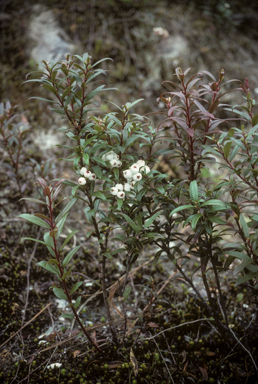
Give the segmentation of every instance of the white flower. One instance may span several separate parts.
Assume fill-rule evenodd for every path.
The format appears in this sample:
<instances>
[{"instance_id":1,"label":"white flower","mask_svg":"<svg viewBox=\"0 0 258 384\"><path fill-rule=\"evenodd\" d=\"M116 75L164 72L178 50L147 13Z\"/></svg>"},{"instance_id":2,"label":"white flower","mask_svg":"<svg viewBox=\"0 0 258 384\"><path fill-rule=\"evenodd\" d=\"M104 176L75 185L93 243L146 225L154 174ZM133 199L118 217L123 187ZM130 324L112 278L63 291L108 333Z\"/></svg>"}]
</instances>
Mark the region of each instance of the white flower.
<instances>
[{"instance_id":1,"label":"white flower","mask_svg":"<svg viewBox=\"0 0 258 384\"><path fill-rule=\"evenodd\" d=\"M136 181L131 181L131 183L130 184L132 189L134 189L134 184L135 186Z\"/></svg>"},{"instance_id":2,"label":"white flower","mask_svg":"<svg viewBox=\"0 0 258 384\"><path fill-rule=\"evenodd\" d=\"M116 187L112 187L111 190L110 189L112 195L116 196L118 193L118 189Z\"/></svg>"},{"instance_id":3,"label":"white flower","mask_svg":"<svg viewBox=\"0 0 258 384\"><path fill-rule=\"evenodd\" d=\"M125 191L129 192L131 189L131 185L129 183L125 183L124 186L124 191Z\"/></svg>"},{"instance_id":4,"label":"white flower","mask_svg":"<svg viewBox=\"0 0 258 384\"><path fill-rule=\"evenodd\" d=\"M83 177L82 177L78 179L78 183L81 185L85 185L86 183L86 179Z\"/></svg>"},{"instance_id":5,"label":"white flower","mask_svg":"<svg viewBox=\"0 0 258 384\"><path fill-rule=\"evenodd\" d=\"M87 169L84 174L85 179L86 178L90 178L91 174L92 174L91 171L87 171Z\"/></svg>"},{"instance_id":6,"label":"white flower","mask_svg":"<svg viewBox=\"0 0 258 384\"><path fill-rule=\"evenodd\" d=\"M48 369L52 369L56 367L56 368L60 368L62 365L62 363L53 363L47 366Z\"/></svg>"},{"instance_id":7,"label":"white flower","mask_svg":"<svg viewBox=\"0 0 258 384\"><path fill-rule=\"evenodd\" d=\"M145 165L145 161L143 160L139 160L135 163L140 167L141 167Z\"/></svg>"},{"instance_id":8,"label":"white flower","mask_svg":"<svg viewBox=\"0 0 258 384\"><path fill-rule=\"evenodd\" d=\"M89 180L91 180L91 181L96 179L96 175L94 173L90 173L92 174L90 175Z\"/></svg>"},{"instance_id":9,"label":"white flower","mask_svg":"<svg viewBox=\"0 0 258 384\"><path fill-rule=\"evenodd\" d=\"M119 168L122 164L123 163L119 160L115 160L117 161L117 163L116 167Z\"/></svg>"},{"instance_id":10,"label":"white flower","mask_svg":"<svg viewBox=\"0 0 258 384\"><path fill-rule=\"evenodd\" d=\"M106 161L106 155L105 153L102 157L102 160L105 161Z\"/></svg>"},{"instance_id":11,"label":"white flower","mask_svg":"<svg viewBox=\"0 0 258 384\"><path fill-rule=\"evenodd\" d=\"M138 173L139 171L139 167L136 163L134 164L130 167L131 172L134 174L134 173Z\"/></svg>"},{"instance_id":12,"label":"white flower","mask_svg":"<svg viewBox=\"0 0 258 384\"><path fill-rule=\"evenodd\" d=\"M110 161L117 158L117 156L115 152L113 151L109 151L111 152L106 153L105 158L106 156L106 160Z\"/></svg>"},{"instance_id":13,"label":"white flower","mask_svg":"<svg viewBox=\"0 0 258 384\"><path fill-rule=\"evenodd\" d=\"M130 169L126 169L128 170L124 170L123 173L124 177L127 179L129 179L133 177L133 175Z\"/></svg>"},{"instance_id":14,"label":"white flower","mask_svg":"<svg viewBox=\"0 0 258 384\"><path fill-rule=\"evenodd\" d=\"M145 172L147 174L150 172L150 168L146 165L140 168L140 172Z\"/></svg>"},{"instance_id":15,"label":"white flower","mask_svg":"<svg viewBox=\"0 0 258 384\"><path fill-rule=\"evenodd\" d=\"M133 175L133 179L134 181L138 181L142 179L142 177L141 173L137 173Z\"/></svg>"},{"instance_id":16,"label":"white flower","mask_svg":"<svg viewBox=\"0 0 258 384\"><path fill-rule=\"evenodd\" d=\"M123 191L123 185L121 184L116 184L115 189L116 187L119 191Z\"/></svg>"},{"instance_id":17,"label":"white flower","mask_svg":"<svg viewBox=\"0 0 258 384\"><path fill-rule=\"evenodd\" d=\"M85 167L83 167L80 169L80 173L83 177L84 174L87 170Z\"/></svg>"},{"instance_id":18,"label":"white flower","mask_svg":"<svg viewBox=\"0 0 258 384\"><path fill-rule=\"evenodd\" d=\"M117 194L117 197L120 199L124 199L125 197L125 193L123 191L119 191Z\"/></svg>"},{"instance_id":19,"label":"white flower","mask_svg":"<svg viewBox=\"0 0 258 384\"><path fill-rule=\"evenodd\" d=\"M112 167L117 167L118 161L120 160L113 159L109 161L111 162L110 163Z\"/></svg>"}]
</instances>

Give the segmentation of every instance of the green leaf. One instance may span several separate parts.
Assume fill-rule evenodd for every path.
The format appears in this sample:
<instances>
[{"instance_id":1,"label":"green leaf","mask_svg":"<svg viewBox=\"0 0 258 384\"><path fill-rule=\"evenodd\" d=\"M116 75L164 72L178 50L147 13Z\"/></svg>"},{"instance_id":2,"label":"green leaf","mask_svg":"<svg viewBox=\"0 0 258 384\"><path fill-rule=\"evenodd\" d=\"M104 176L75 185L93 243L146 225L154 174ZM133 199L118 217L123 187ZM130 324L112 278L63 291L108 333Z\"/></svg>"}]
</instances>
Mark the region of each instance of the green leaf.
<instances>
[{"instance_id":1,"label":"green leaf","mask_svg":"<svg viewBox=\"0 0 258 384\"><path fill-rule=\"evenodd\" d=\"M242 229L244 233L244 236L247 238L249 238L249 229L244 217L243 214L240 214L240 222Z\"/></svg>"},{"instance_id":2,"label":"green leaf","mask_svg":"<svg viewBox=\"0 0 258 384\"><path fill-rule=\"evenodd\" d=\"M127 300L130 294L132 289L131 285L127 285L125 288L123 295L125 301L126 300Z\"/></svg>"},{"instance_id":3,"label":"green leaf","mask_svg":"<svg viewBox=\"0 0 258 384\"><path fill-rule=\"evenodd\" d=\"M53 288L53 291L57 298L58 297L60 299L67 300L67 297L63 289L59 288L55 288L57 287Z\"/></svg>"},{"instance_id":4,"label":"green leaf","mask_svg":"<svg viewBox=\"0 0 258 384\"><path fill-rule=\"evenodd\" d=\"M190 209L190 208L194 209L194 206L190 205L183 205L181 206L180 206L176 208L170 213L169 217L171 217L173 214L186 209Z\"/></svg>"},{"instance_id":5,"label":"green leaf","mask_svg":"<svg viewBox=\"0 0 258 384\"><path fill-rule=\"evenodd\" d=\"M21 242L26 241L24 240L28 240L40 243L46 246L48 245L44 242L40 240L32 238L26 237L25 238L21 238Z\"/></svg>"},{"instance_id":6,"label":"green leaf","mask_svg":"<svg viewBox=\"0 0 258 384\"><path fill-rule=\"evenodd\" d=\"M103 254L106 258L111 259L112 259L112 254L110 252L106 252Z\"/></svg>"},{"instance_id":7,"label":"green leaf","mask_svg":"<svg viewBox=\"0 0 258 384\"><path fill-rule=\"evenodd\" d=\"M48 229L51 229L50 225L43 220L33 215L27 214L20 214L22 215L17 216L22 218L37 225Z\"/></svg>"},{"instance_id":8,"label":"green leaf","mask_svg":"<svg viewBox=\"0 0 258 384\"><path fill-rule=\"evenodd\" d=\"M140 202L142 198L149 189L148 187L145 187L138 192L137 193L137 201Z\"/></svg>"},{"instance_id":9,"label":"green leaf","mask_svg":"<svg viewBox=\"0 0 258 384\"><path fill-rule=\"evenodd\" d=\"M235 251L227 251L227 254L231 256L235 256L234 257L239 259L242 260L246 261L250 260L250 257L248 255Z\"/></svg>"},{"instance_id":10,"label":"green leaf","mask_svg":"<svg viewBox=\"0 0 258 384\"><path fill-rule=\"evenodd\" d=\"M121 213L121 214L132 228L136 233L139 233L141 230L142 229L138 227L130 217L125 214Z\"/></svg>"},{"instance_id":11,"label":"green leaf","mask_svg":"<svg viewBox=\"0 0 258 384\"><path fill-rule=\"evenodd\" d=\"M79 306L81 302L81 296L79 296L76 300L75 305L74 303L74 307L76 310Z\"/></svg>"},{"instance_id":12,"label":"green leaf","mask_svg":"<svg viewBox=\"0 0 258 384\"><path fill-rule=\"evenodd\" d=\"M74 315L69 313L64 313L66 314L62 314L61 318L62 317L70 319L73 319L74 317Z\"/></svg>"},{"instance_id":13,"label":"green leaf","mask_svg":"<svg viewBox=\"0 0 258 384\"><path fill-rule=\"evenodd\" d=\"M228 223L220 218L221 217L215 216L208 216L207 219L213 223L222 224L226 225Z\"/></svg>"},{"instance_id":14,"label":"green leaf","mask_svg":"<svg viewBox=\"0 0 258 384\"><path fill-rule=\"evenodd\" d=\"M55 257L55 253L53 249L54 248L54 244L53 239L48 232L44 234L44 238L46 245L47 243L47 248L50 253L53 257Z\"/></svg>"},{"instance_id":15,"label":"green leaf","mask_svg":"<svg viewBox=\"0 0 258 384\"><path fill-rule=\"evenodd\" d=\"M38 204L42 204L47 205L46 202L42 201L38 199L30 198L22 198L18 201L25 200L37 203Z\"/></svg>"},{"instance_id":16,"label":"green leaf","mask_svg":"<svg viewBox=\"0 0 258 384\"><path fill-rule=\"evenodd\" d=\"M102 200L106 200L106 198L104 194L100 191L95 191L92 195L97 197L98 198Z\"/></svg>"},{"instance_id":17,"label":"green leaf","mask_svg":"<svg viewBox=\"0 0 258 384\"><path fill-rule=\"evenodd\" d=\"M200 213L196 213L198 214L193 215L191 222L191 226L194 231L195 229L197 224L202 215Z\"/></svg>"},{"instance_id":18,"label":"green leaf","mask_svg":"<svg viewBox=\"0 0 258 384\"><path fill-rule=\"evenodd\" d=\"M117 202L117 209L120 210L121 210L121 208L123 204L124 200L122 199L118 199Z\"/></svg>"},{"instance_id":19,"label":"green leaf","mask_svg":"<svg viewBox=\"0 0 258 384\"><path fill-rule=\"evenodd\" d=\"M58 223L59 219L60 221L62 217L68 213L77 200L77 198L73 198L65 207L57 217L56 216L55 222Z\"/></svg>"},{"instance_id":20,"label":"green leaf","mask_svg":"<svg viewBox=\"0 0 258 384\"><path fill-rule=\"evenodd\" d=\"M66 238L59 251L61 251L66 245L70 240L78 231L79 230L74 230L76 231L73 231L70 233L69 234Z\"/></svg>"},{"instance_id":21,"label":"green leaf","mask_svg":"<svg viewBox=\"0 0 258 384\"><path fill-rule=\"evenodd\" d=\"M84 283L82 282L77 282L77 284L76 282L72 288L70 293L72 294Z\"/></svg>"},{"instance_id":22,"label":"green leaf","mask_svg":"<svg viewBox=\"0 0 258 384\"><path fill-rule=\"evenodd\" d=\"M197 202L198 202L199 198L198 197L198 187L197 182L198 181L194 180L190 183L190 196L192 201Z\"/></svg>"},{"instance_id":23,"label":"green leaf","mask_svg":"<svg viewBox=\"0 0 258 384\"><path fill-rule=\"evenodd\" d=\"M57 240L59 238L61 234L66 220L68 215L68 213L64 215L59 221L56 226L57 230L56 236L55 236Z\"/></svg>"},{"instance_id":24,"label":"green leaf","mask_svg":"<svg viewBox=\"0 0 258 384\"><path fill-rule=\"evenodd\" d=\"M63 266L65 267L69 262L72 258L73 256L78 250L78 249L82 246L80 245L76 247L69 252L63 261Z\"/></svg>"},{"instance_id":25,"label":"green leaf","mask_svg":"<svg viewBox=\"0 0 258 384\"><path fill-rule=\"evenodd\" d=\"M144 225L144 228L148 228L153 222L154 221L155 221L157 217L161 215L161 212L158 212L156 213L147 220Z\"/></svg>"},{"instance_id":26,"label":"green leaf","mask_svg":"<svg viewBox=\"0 0 258 384\"><path fill-rule=\"evenodd\" d=\"M227 208L227 206L223 201L216 199L212 199L210 200L209 200L201 204L201 207L206 206L221 206L223 210Z\"/></svg>"},{"instance_id":27,"label":"green leaf","mask_svg":"<svg viewBox=\"0 0 258 384\"><path fill-rule=\"evenodd\" d=\"M57 94L57 90L52 86L48 84L42 84L42 87L46 89L55 95Z\"/></svg>"},{"instance_id":28,"label":"green leaf","mask_svg":"<svg viewBox=\"0 0 258 384\"><path fill-rule=\"evenodd\" d=\"M45 261L42 261L35 264L37 265L44 268L45 269L59 276L59 272L58 268L54 265L52 265Z\"/></svg>"},{"instance_id":29,"label":"green leaf","mask_svg":"<svg viewBox=\"0 0 258 384\"><path fill-rule=\"evenodd\" d=\"M121 248L117 249L111 252L112 256L116 255L118 253L122 252L126 252L127 251L126 248Z\"/></svg>"},{"instance_id":30,"label":"green leaf","mask_svg":"<svg viewBox=\"0 0 258 384\"><path fill-rule=\"evenodd\" d=\"M238 279L237 280L235 284L235 286L237 286L253 279L253 278L257 278L258 277L258 273L257 272L253 272L251 273L250 273Z\"/></svg>"},{"instance_id":31,"label":"green leaf","mask_svg":"<svg viewBox=\"0 0 258 384\"><path fill-rule=\"evenodd\" d=\"M116 180L119 181L119 169L117 168L113 168L114 175Z\"/></svg>"},{"instance_id":32,"label":"green leaf","mask_svg":"<svg viewBox=\"0 0 258 384\"><path fill-rule=\"evenodd\" d=\"M96 175L97 178L101 179L102 175L101 168L97 165L93 167L93 171Z\"/></svg>"}]
</instances>

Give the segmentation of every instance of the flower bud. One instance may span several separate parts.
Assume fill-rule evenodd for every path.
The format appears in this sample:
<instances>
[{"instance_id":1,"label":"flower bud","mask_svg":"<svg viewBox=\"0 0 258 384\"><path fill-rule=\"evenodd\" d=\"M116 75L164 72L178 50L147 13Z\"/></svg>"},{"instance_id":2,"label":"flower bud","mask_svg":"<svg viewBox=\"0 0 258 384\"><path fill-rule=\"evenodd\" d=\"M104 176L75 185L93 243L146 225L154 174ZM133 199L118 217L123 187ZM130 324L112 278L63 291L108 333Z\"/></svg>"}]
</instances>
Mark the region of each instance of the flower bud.
<instances>
[{"instance_id":1,"label":"flower bud","mask_svg":"<svg viewBox=\"0 0 258 384\"><path fill-rule=\"evenodd\" d=\"M121 184L116 184L115 188L119 189L117 190L123 191L123 185Z\"/></svg>"},{"instance_id":2,"label":"flower bud","mask_svg":"<svg viewBox=\"0 0 258 384\"><path fill-rule=\"evenodd\" d=\"M116 196L118 192L118 189L116 187L112 187L110 190L112 195Z\"/></svg>"},{"instance_id":3,"label":"flower bud","mask_svg":"<svg viewBox=\"0 0 258 384\"><path fill-rule=\"evenodd\" d=\"M131 185L129 183L125 183L124 186L124 191L125 191L129 192L131 189Z\"/></svg>"},{"instance_id":4,"label":"flower bud","mask_svg":"<svg viewBox=\"0 0 258 384\"><path fill-rule=\"evenodd\" d=\"M113 159L109 161L111 162L110 163L112 167L117 167L117 164L119 160Z\"/></svg>"},{"instance_id":5,"label":"flower bud","mask_svg":"<svg viewBox=\"0 0 258 384\"><path fill-rule=\"evenodd\" d=\"M133 175L133 179L134 181L138 181L142 179L142 177L141 173L137 173Z\"/></svg>"},{"instance_id":6,"label":"flower bud","mask_svg":"<svg viewBox=\"0 0 258 384\"><path fill-rule=\"evenodd\" d=\"M84 174L85 179L86 178L89 178L91 175L91 171L87 171L87 169Z\"/></svg>"},{"instance_id":7,"label":"flower bud","mask_svg":"<svg viewBox=\"0 0 258 384\"><path fill-rule=\"evenodd\" d=\"M120 199L124 199L125 197L125 193L123 191L119 191L117 194L117 197Z\"/></svg>"},{"instance_id":8,"label":"flower bud","mask_svg":"<svg viewBox=\"0 0 258 384\"><path fill-rule=\"evenodd\" d=\"M89 180L93 181L94 180L96 179L96 175L93 173L92 172L89 178Z\"/></svg>"},{"instance_id":9,"label":"flower bud","mask_svg":"<svg viewBox=\"0 0 258 384\"><path fill-rule=\"evenodd\" d=\"M78 183L81 185L85 185L86 183L86 179L83 177L82 177L78 179Z\"/></svg>"},{"instance_id":10,"label":"flower bud","mask_svg":"<svg viewBox=\"0 0 258 384\"><path fill-rule=\"evenodd\" d=\"M83 177L84 174L87 170L85 167L83 167L80 169L80 173Z\"/></svg>"},{"instance_id":11,"label":"flower bud","mask_svg":"<svg viewBox=\"0 0 258 384\"><path fill-rule=\"evenodd\" d=\"M117 166L117 168L121 167L122 163L120 160L116 160L117 162L116 168Z\"/></svg>"},{"instance_id":12,"label":"flower bud","mask_svg":"<svg viewBox=\"0 0 258 384\"><path fill-rule=\"evenodd\" d=\"M106 160L110 161L117 158L117 156L115 152L113 151L111 151L107 153L106 153L105 157L106 155Z\"/></svg>"},{"instance_id":13,"label":"flower bud","mask_svg":"<svg viewBox=\"0 0 258 384\"><path fill-rule=\"evenodd\" d=\"M150 168L146 165L140 168L140 172L145 172L147 174L150 172Z\"/></svg>"},{"instance_id":14,"label":"flower bud","mask_svg":"<svg viewBox=\"0 0 258 384\"><path fill-rule=\"evenodd\" d=\"M133 177L133 175L130 169L126 169L128 170L124 170L123 173L124 177L127 179L129 179Z\"/></svg>"},{"instance_id":15,"label":"flower bud","mask_svg":"<svg viewBox=\"0 0 258 384\"><path fill-rule=\"evenodd\" d=\"M138 160L136 163L139 167L143 167L145 165L145 161L143 160Z\"/></svg>"},{"instance_id":16,"label":"flower bud","mask_svg":"<svg viewBox=\"0 0 258 384\"><path fill-rule=\"evenodd\" d=\"M134 164L130 167L131 172L134 174L139 172L139 167L136 163Z\"/></svg>"}]
</instances>

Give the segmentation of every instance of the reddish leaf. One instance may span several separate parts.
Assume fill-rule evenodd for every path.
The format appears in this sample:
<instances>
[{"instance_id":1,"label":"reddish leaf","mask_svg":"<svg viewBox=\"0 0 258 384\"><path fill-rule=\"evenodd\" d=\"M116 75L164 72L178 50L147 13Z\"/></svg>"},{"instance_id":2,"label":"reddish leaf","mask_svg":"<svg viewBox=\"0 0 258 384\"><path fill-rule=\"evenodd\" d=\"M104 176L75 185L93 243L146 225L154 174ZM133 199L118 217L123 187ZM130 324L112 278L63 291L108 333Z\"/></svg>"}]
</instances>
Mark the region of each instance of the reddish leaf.
<instances>
[{"instance_id":1,"label":"reddish leaf","mask_svg":"<svg viewBox=\"0 0 258 384\"><path fill-rule=\"evenodd\" d=\"M42 188L46 188L48 186L46 182L43 178L38 178L39 183L41 184Z\"/></svg>"},{"instance_id":2,"label":"reddish leaf","mask_svg":"<svg viewBox=\"0 0 258 384\"><path fill-rule=\"evenodd\" d=\"M198 367L200 370L205 380L208 380L208 375L207 368L208 368L205 364L203 369L203 367Z\"/></svg>"}]
</instances>

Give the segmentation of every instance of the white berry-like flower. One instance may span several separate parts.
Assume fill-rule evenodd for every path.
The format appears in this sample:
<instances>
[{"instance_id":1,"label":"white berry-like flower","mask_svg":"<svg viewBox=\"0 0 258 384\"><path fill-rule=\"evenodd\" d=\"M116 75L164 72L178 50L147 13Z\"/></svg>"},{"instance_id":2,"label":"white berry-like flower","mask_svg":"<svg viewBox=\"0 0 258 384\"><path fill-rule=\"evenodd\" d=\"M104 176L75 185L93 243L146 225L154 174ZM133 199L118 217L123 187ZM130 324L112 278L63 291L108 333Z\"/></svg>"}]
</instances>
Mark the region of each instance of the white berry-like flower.
<instances>
[{"instance_id":1,"label":"white berry-like flower","mask_svg":"<svg viewBox=\"0 0 258 384\"><path fill-rule=\"evenodd\" d=\"M119 191L123 191L123 185L121 184L116 184L115 189L116 187Z\"/></svg>"},{"instance_id":2,"label":"white berry-like flower","mask_svg":"<svg viewBox=\"0 0 258 384\"><path fill-rule=\"evenodd\" d=\"M91 171L87 171L87 169L84 174L85 179L86 178L90 178L91 174L92 174Z\"/></svg>"},{"instance_id":3,"label":"white berry-like flower","mask_svg":"<svg viewBox=\"0 0 258 384\"><path fill-rule=\"evenodd\" d=\"M93 173L92 172L89 178L89 180L94 181L92 180L96 180L96 175Z\"/></svg>"},{"instance_id":4,"label":"white berry-like flower","mask_svg":"<svg viewBox=\"0 0 258 384\"><path fill-rule=\"evenodd\" d=\"M106 160L110 161L117 158L117 156L114 151L111 151L107 153L105 157L106 157Z\"/></svg>"},{"instance_id":5,"label":"white berry-like flower","mask_svg":"<svg viewBox=\"0 0 258 384\"><path fill-rule=\"evenodd\" d=\"M82 177L78 179L78 183L81 185L85 185L86 183L86 179L83 177Z\"/></svg>"},{"instance_id":6,"label":"white berry-like flower","mask_svg":"<svg viewBox=\"0 0 258 384\"><path fill-rule=\"evenodd\" d=\"M136 163L134 164L130 167L131 172L134 174L139 172L139 167Z\"/></svg>"},{"instance_id":7,"label":"white berry-like flower","mask_svg":"<svg viewBox=\"0 0 258 384\"><path fill-rule=\"evenodd\" d=\"M120 199L124 199L125 197L125 193L123 191L119 191L117 194L117 197Z\"/></svg>"},{"instance_id":8,"label":"white berry-like flower","mask_svg":"<svg viewBox=\"0 0 258 384\"><path fill-rule=\"evenodd\" d=\"M113 159L109 161L111 162L110 163L112 167L117 167L117 164L119 160Z\"/></svg>"},{"instance_id":9,"label":"white berry-like flower","mask_svg":"<svg viewBox=\"0 0 258 384\"><path fill-rule=\"evenodd\" d=\"M137 173L133 175L133 179L134 181L138 181L142 179L142 177L141 173Z\"/></svg>"},{"instance_id":10,"label":"white berry-like flower","mask_svg":"<svg viewBox=\"0 0 258 384\"><path fill-rule=\"evenodd\" d=\"M150 168L146 165L140 168L140 172L145 172L147 174L150 172Z\"/></svg>"},{"instance_id":11,"label":"white berry-like flower","mask_svg":"<svg viewBox=\"0 0 258 384\"><path fill-rule=\"evenodd\" d=\"M110 189L112 195L116 196L118 192L118 189L116 187L112 187L111 190Z\"/></svg>"},{"instance_id":12,"label":"white berry-like flower","mask_svg":"<svg viewBox=\"0 0 258 384\"><path fill-rule=\"evenodd\" d=\"M125 183L124 186L124 191L129 192L131 189L131 185L129 183Z\"/></svg>"},{"instance_id":13,"label":"white berry-like flower","mask_svg":"<svg viewBox=\"0 0 258 384\"><path fill-rule=\"evenodd\" d=\"M143 160L139 160L135 163L140 167L141 167L145 165L145 161Z\"/></svg>"},{"instance_id":14,"label":"white berry-like flower","mask_svg":"<svg viewBox=\"0 0 258 384\"><path fill-rule=\"evenodd\" d=\"M131 181L131 183L130 184L132 189L134 189L134 184L135 186L136 181Z\"/></svg>"},{"instance_id":15,"label":"white berry-like flower","mask_svg":"<svg viewBox=\"0 0 258 384\"><path fill-rule=\"evenodd\" d=\"M124 169L123 174L126 179L129 179L133 177L132 171L129 169L125 170Z\"/></svg>"},{"instance_id":16,"label":"white berry-like flower","mask_svg":"<svg viewBox=\"0 0 258 384\"><path fill-rule=\"evenodd\" d=\"M80 169L80 173L83 177L84 174L87 170L85 167L83 167Z\"/></svg>"},{"instance_id":17,"label":"white berry-like flower","mask_svg":"<svg viewBox=\"0 0 258 384\"><path fill-rule=\"evenodd\" d=\"M121 167L122 163L120 160L116 160L117 162L116 168L117 166L117 168Z\"/></svg>"},{"instance_id":18,"label":"white berry-like flower","mask_svg":"<svg viewBox=\"0 0 258 384\"><path fill-rule=\"evenodd\" d=\"M105 161L106 161L106 155L105 153L102 157L102 160Z\"/></svg>"}]
</instances>

